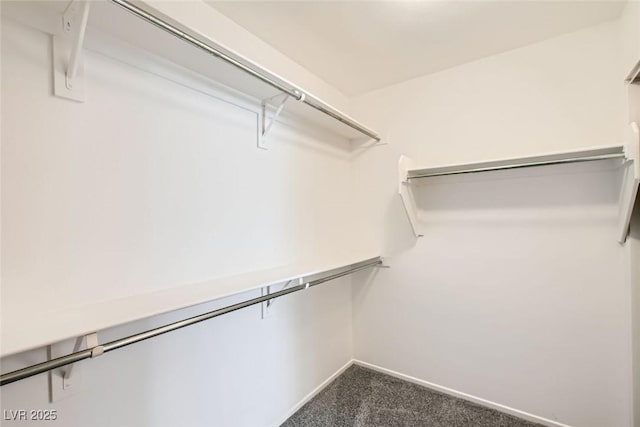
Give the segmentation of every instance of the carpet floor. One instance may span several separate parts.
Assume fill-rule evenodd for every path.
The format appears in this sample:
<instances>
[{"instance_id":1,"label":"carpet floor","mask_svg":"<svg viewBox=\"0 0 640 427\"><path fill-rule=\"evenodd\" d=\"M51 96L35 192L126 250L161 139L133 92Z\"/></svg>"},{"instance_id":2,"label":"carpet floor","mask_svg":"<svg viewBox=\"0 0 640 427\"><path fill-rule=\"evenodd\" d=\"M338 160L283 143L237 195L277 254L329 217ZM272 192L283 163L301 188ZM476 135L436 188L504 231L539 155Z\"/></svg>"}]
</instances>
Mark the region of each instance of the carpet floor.
<instances>
[{"instance_id":1,"label":"carpet floor","mask_svg":"<svg viewBox=\"0 0 640 427\"><path fill-rule=\"evenodd\" d=\"M539 427L539 425L451 396L359 366L354 365L349 368L280 426L283 427L449 427Z\"/></svg>"}]
</instances>

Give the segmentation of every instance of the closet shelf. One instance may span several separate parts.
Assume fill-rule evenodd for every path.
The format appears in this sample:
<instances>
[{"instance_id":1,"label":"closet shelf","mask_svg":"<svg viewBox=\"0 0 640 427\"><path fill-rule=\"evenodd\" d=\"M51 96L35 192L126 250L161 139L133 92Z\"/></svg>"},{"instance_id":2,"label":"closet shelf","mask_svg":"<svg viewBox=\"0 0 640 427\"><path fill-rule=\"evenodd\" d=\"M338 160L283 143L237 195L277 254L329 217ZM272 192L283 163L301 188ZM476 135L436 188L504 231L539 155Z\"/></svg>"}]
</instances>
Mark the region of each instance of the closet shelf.
<instances>
[{"instance_id":1,"label":"closet shelf","mask_svg":"<svg viewBox=\"0 0 640 427\"><path fill-rule=\"evenodd\" d=\"M406 171L406 180L439 176L483 172L498 170L511 169L567 163L601 160L613 158L625 158L624 146L609 147L575 151L544 155L469 163L423 168L411 168Z\"/></svg>"},{"instance_id":2,"label":"closet shelf","mask_svg":"<svg viewBox=\"0 0 640 427\"><path fill-rule=\"evenodd\" d=\"M4 312L0 339L2 343L0 357L18 353L68 339L87 335L91 333L127 323L241 294L249 291L264 290L271 286L289 283L296 285L329 280L340 274L376 266L382 264L382 258L377 256L343 260L339 262L308 262L234 276L218 278L205 282L165 289L153 292L76 307L70 307L39 313L36 317L25 311L20 315Z\"/></svg>"},{"instance_id":3,"label":"closet shelf","mask_svg":"<svg viewBox=\"0 0 640 427\"><path fill-rule=\"evenodd\" d=\"M405 208L409 221L416 237L422 237L422 233L419 226L416 203L411 190L411 183L418 179L450 175L475 173L540 166L613 159L621 159L621 165L624 169L619 201L619 233L617 237L619 242L624 243L627 236L634 204L640 182L640 134L636 122L629 125L628 142L623 145L597 148L507 159L440 166L428 167L416 167L411 159L402 155L399 161L398 191Z\"/></svg>"},{"instance_id":4,"label":"closet shelf","mask_svg":"<svg viewBox=\"0 0 640 427\"><path fill-rule=\"evenodd\" d=\"M69 2L56 0L40 2L6 2L3 6L3 13L13 19L47 33L54 35L54 83L56 95L82 101L84 79L80 52L84 44L84 30L86 26L88 39L106 36L118 40L194 72L207 78L216 84L253 100L256 105L256 113L260 115L257 131L259 142L269 129L268 121L277 119L279 104L289 97L285 107L286 114L293 119L328 131L347 139L357 141L381 141L378 133L314 95L263 67L240 55L155 9L150 4L123 0L76 0ZM101 51L100 43L85 43L92 50ZM68 87L70 75L75 81ZM69 28L63 29L63 23L68 24Z\"/></svg>"}]
</instances>

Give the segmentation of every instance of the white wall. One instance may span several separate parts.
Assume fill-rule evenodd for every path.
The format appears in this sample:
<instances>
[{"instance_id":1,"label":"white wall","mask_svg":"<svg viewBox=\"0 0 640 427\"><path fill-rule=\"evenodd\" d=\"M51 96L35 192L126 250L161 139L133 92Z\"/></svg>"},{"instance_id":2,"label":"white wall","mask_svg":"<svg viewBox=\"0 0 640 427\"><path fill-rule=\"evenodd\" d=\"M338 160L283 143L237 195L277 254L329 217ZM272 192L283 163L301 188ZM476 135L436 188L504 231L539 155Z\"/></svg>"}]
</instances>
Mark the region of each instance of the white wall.
<instances>
[{"instance_id":1,"label":"white wall","mask_svg":"<svg viewBox=\"0 0 640 427\"><path fill-rule=\"evenodd\" d=\"M311 257L336 257L336 242L348 254L353 217L351 155L347 142L319 133L295 131L283 125L273 126L269 152L256 149L255 113L203 93L201 82L196 90L93 52L85 52L86 102L80 104L52 96L50 37L2 17L2 314L4 323L27 312L44 324L43 311L87 304L284 264ZM165 426L186 425L270 426L278 423L301 399L352 358L350 283L344 279L277 301L274 316L262 321L257 306L82 363L85 385L79 394L49 405L46 374L1 388L2 410L58 409L58 425ZM178 313L99 332L101 343L179 317ZM46 359L44 348L2 359L3 373ZM191 314L231 303L227 300L187 310Z\"/></svg>"},{"instance_id":2,"label":"white wall","mask_svg":"<svg viewBox=\"0 0 640 427\"><path fill-rule=\"evenodd\" d=\"M633 214L629 239L631 263L631 296L632 328L632 344L633 350L632 354L633 368L633 392L634 426L640 426L640 207L640 196L638 196ZM630 119L640 123L640 86L633 85L630 89L630 99L633 103L633 107L630 112Z\"/></svg>"},{"instance_id":3,"label":"white wall","mask_svg":"<svg viewBox=\"0 0 640 427\"><path fill-rule=\"evenodd\" d=\"M620 16L622 56L621 70L625 78L631 70L637 63L640 57L640 1L635 0L633 1L628 1Z\"/></svg>"},{"instance_id":4,"label":"white wall","mask_svg":"<svg viewBox=\"0 0 640 427\"><path fill-rule=\"evenodd\" d=\"M640 426L640 260L640 209L636 208L632 219L631 232L629 238L629 242L631 253L631 299L632 325L632 349L633 371L633 418L635 427ZM638 199L636 206L640 201Z\"/></svg>"},{"instance_id":5,"label":"white wall","mask_svg":"<svg viewBox=\"0 0 640 427\"><path fill-rule=\"evenodd\" d=\"M357 161L357 178L363 211L361 235L388 256L391 269L379 271L373 280L354 280L354 346L357 359L546 419L580 427L630 426L631 363L628 267L628 251L616 242L616 222L619 176L610 163L552 167L425 180L415 190L425 237L415 240L397 193L397 160L404 153L423 166L483 160L623 143L626 94L620 73L620 24L613 22L508 52L366 94L354 100L352 113L382 130L389 145L369 151Z\"/></svg>"},{"instance_id":6,"label":"white wall","mask_svg":"<svg viewBox=\"0 0 640 427\"><path fill-rule=\"evenodd\" d=\"M640 427L640 210L636 207L632 221L629 239L631 266L631 290L630 299L631 305L632 339L633 389L633 426ZM621 67L621 75L626 76L640 60L640 1L630 1L621 14L621 32L623 52ZM630 85L627 92L628 114L628 121L634 121L640 124L640 85Z\"/></svg>"}]
</instances>

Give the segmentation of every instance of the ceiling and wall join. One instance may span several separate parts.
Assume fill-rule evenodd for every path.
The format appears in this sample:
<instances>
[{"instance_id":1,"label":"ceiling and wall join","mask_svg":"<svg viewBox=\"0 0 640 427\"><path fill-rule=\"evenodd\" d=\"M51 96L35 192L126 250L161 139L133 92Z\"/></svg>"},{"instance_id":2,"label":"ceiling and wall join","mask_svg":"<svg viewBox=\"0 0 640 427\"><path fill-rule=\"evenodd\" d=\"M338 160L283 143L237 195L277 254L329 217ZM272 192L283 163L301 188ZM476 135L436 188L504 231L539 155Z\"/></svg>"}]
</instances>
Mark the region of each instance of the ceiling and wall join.
<instances>
[{"instance_id":1,"label":"ceiling and wall join","mask_svg":"<svg viewBox=\"0 0 640 427\"><path fill-rule=\"evenodd\" d=\"M342 1L223 1L208 0L208 4L314 73L347 95L353 96L495 54L571 32L617 18L626 2L616 1Z\"/></svg>"}]
</instances>

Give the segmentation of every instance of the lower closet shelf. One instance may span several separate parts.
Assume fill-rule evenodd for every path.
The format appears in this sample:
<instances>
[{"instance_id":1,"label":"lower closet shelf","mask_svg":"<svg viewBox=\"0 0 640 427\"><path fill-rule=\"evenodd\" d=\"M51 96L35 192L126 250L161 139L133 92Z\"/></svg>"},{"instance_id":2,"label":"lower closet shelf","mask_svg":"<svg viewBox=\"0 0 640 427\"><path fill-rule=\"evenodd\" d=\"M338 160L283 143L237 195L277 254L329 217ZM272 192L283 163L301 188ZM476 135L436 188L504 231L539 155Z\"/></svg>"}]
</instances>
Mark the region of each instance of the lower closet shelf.
<instances>
[{"instance_id":1,"label":"lower closet shelf","mask_svg":"<svg viewBox=\"0 0 640 427\"><path fill-rule=\"evenodd\" d=\"M82 336L111 327L169 312L201 304L282 283L290 282L296 285L327 279L345 272L354 271L383 264L380 256L347 259L341 262L321 263L306 263L253 272L235 276L218 278L205 282L182 286L134 296L106 301L84 306L33 315L15 316L11 317L4 313L1 341L1 357L18 353L68 339Z\"/></svg>"}]
</instances>

